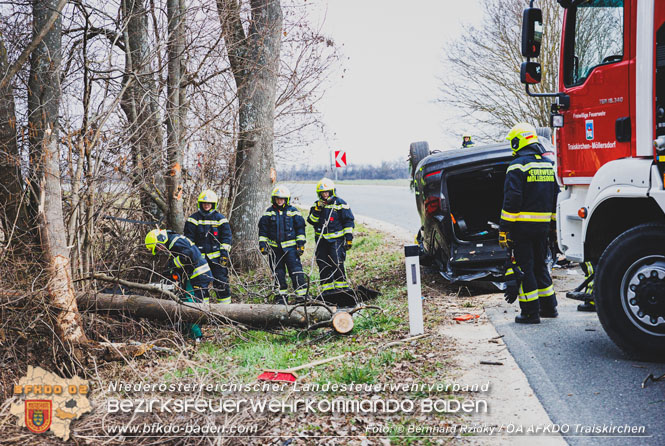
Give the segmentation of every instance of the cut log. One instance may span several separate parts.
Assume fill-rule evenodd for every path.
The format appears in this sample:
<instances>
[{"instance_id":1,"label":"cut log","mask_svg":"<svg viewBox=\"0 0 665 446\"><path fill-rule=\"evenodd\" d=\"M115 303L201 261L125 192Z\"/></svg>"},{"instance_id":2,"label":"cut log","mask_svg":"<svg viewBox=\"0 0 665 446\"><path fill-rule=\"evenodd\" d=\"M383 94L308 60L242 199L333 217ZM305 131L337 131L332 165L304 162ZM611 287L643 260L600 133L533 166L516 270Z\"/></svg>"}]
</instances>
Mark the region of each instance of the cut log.
<instances>
[{"instance_id":1,"label":"cut log","mask_svg":"<svg viewBox=\"0 0 665 446\"><path fill-rule=\"evenodd\" d=\"M345 312L340 312L335 314L332 320L332 325L336 332L341 334L345 334L349 333L353 329L354 325L353 317L349 313Z\"/></svg>"},{"instance_id":2,"label":"cut log","mask_svg":"<svg viewBox=\"0 0 665 446\"><path fill-rule=\"evenodd\" d=\"M214 322L239 323L254 328L292 327L305 328L310 324L331 320L331 313L324 308L318 307L308 307L306 318L304 308L297 308L289 314L287 307L283 305L255 304L208 304L187 302L182 304L171 301L136 295L117 295L97 293L81 295L77 297L78 308L82 311L90 311L104 313L120 312L132 316L164 321L180 321L190 323L209 323Z\"/></svg>"}]
</instances>

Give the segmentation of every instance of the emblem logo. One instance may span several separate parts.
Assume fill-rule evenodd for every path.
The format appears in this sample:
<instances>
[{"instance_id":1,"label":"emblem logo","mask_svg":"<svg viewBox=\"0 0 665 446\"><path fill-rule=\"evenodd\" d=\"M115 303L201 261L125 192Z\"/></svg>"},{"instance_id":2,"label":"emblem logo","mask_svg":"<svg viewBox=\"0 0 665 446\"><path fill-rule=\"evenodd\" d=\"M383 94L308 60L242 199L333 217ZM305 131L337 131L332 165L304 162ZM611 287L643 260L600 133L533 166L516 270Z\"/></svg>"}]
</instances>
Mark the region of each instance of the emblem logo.
<instances>
[{"instance_id":1,"label":"emblem logo","mask_svg":"<svg viewBox=\"0 0 665 446\"><path fill-rule=\"evenodd\" d=\"M47 431L51 425L52 417L52 400L25 400L25 423L27 428L34 433L42 433Z\"/></svg>"},{"instance_id":2,"label":"emblem logo","mask_svg":"<svg viewBox=\"0 0 665 446\"><path fill-rule=\"evenodd\" d=\"M586 140L593 140L594 138L594 124L593 120L586 120L585 122L585 126Z\"/></svg>"}]
</instances>

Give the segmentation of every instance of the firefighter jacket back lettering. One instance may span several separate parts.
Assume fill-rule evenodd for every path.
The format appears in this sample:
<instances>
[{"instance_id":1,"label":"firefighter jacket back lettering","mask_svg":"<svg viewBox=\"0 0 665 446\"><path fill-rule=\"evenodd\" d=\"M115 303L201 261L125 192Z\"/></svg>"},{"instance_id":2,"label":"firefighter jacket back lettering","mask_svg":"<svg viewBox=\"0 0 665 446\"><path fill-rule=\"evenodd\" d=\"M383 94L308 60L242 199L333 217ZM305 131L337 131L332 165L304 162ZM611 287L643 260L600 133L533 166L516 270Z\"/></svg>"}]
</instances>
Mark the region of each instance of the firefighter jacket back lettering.
<instances>
[{"instance_id":1,"label":"firefighter jacket back lettering","mask_svg":"<svg viewBox=\"0 0 665 446\"><path fill-rule=\"evenodd\" d=\"M551 223L556 220L556 202L559 189L556 181L553 163L540 155L539 148L532 144L520 150L515 158L508 166L504 186L504 197L499 230L509 232L513 235L532 233L539 233L548 230Z\"/></svg>"}]
</instances>

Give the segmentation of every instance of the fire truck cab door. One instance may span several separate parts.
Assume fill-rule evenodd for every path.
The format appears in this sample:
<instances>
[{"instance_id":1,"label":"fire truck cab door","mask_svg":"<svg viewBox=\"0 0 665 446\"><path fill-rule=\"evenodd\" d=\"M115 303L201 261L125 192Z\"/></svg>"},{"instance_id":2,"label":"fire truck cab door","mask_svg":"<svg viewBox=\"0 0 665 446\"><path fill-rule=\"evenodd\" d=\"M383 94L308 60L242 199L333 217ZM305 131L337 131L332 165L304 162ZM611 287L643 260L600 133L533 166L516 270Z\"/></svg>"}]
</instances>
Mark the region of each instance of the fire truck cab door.
<instances>
[{"instance_id":1,"label":"fire truck cab door","mask_svg":"<svg viewBox=\"0 0 665 446\"><path fill-rule=\"evenodd\" d=\"M570 96L570 107L564 111L564 127L559 130L559 173L564 184L589 184L596 171L605 163L631 154L631 127L635 127L630 118L631 100L631 89L630 0L592 0L580 6L568 8L564 22L564 35L561 62L564 71L560 79L560 90Z\"/></svg>"}]
</instances>

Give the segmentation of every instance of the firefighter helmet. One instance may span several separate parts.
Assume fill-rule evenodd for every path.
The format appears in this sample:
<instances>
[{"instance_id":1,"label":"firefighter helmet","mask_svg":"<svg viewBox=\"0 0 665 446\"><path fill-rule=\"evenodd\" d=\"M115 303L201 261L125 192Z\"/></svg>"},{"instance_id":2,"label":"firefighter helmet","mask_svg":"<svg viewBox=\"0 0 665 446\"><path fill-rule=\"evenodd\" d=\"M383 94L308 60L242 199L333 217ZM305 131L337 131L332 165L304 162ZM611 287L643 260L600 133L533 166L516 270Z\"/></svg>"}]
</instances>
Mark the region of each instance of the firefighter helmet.
<instances>
[{"instance_id":1,"label":"firefighter helmet","mask_svg":"<svg viewBox=\"0 0 665 446\"><path fill-rule=\"evenodd\" d=\"M335 185L333 181L327 178L323 178L317 183L316 188L317 195L318 195L320 199L322 191L323 192L330 192L331 196L335 196Z\"/></svg>"},{"instance_id":2,"label":"firefighter helmet","mask_svg":"<svg viewBox=\"0 0 665 446\"><path fill-rule=\"evenodd\" d=\"M538 138L535 127L533 125L526 123L519 123L511 128L506 137L506 139L510 142L513 154L515 154L524 147L533 143L538 142Z\"/></svg>"},{"instance_id":3,"label":"firefighter helmet","mask_svg":"<svg viewBox=\"0 0 665 446\"><path fill-rule=\"evenodd\" d=\"M275 199L278 198L284 198L286 201L286 205L289 205L291 196L290 191L284 186L278 186L273 189L273 190L271 194L271 200L274 205L276 205Z\"/></svg>"},{"instance_id":4,"label":"firefighter helmet","mask_svg":"<svg viewBox=\"0 0 665 446\"><path fill-rule=\"evenodd\" d=\"M211 190L203 190L198 197L198 207L201 212L205 213L214 212L217 208L218 202L218 198L216 193ZM208 203L212 204L212 208L208 211L204 211L201 206L202 203Z\"/></svg>"},{"instance_id":5,"label":"firefighter helmet","mask_svg":"<svg viewBox=\"0 0 665 446\"><path fill-rule=\"evenodd\" d=\"M145 245L148 250L151 251L152 255L156 255L156 251L155 253L157 242L165 245L168 239L167 231L163 229L154 229L147 234L145 238Z\"/></svg>"}]
</instances>

